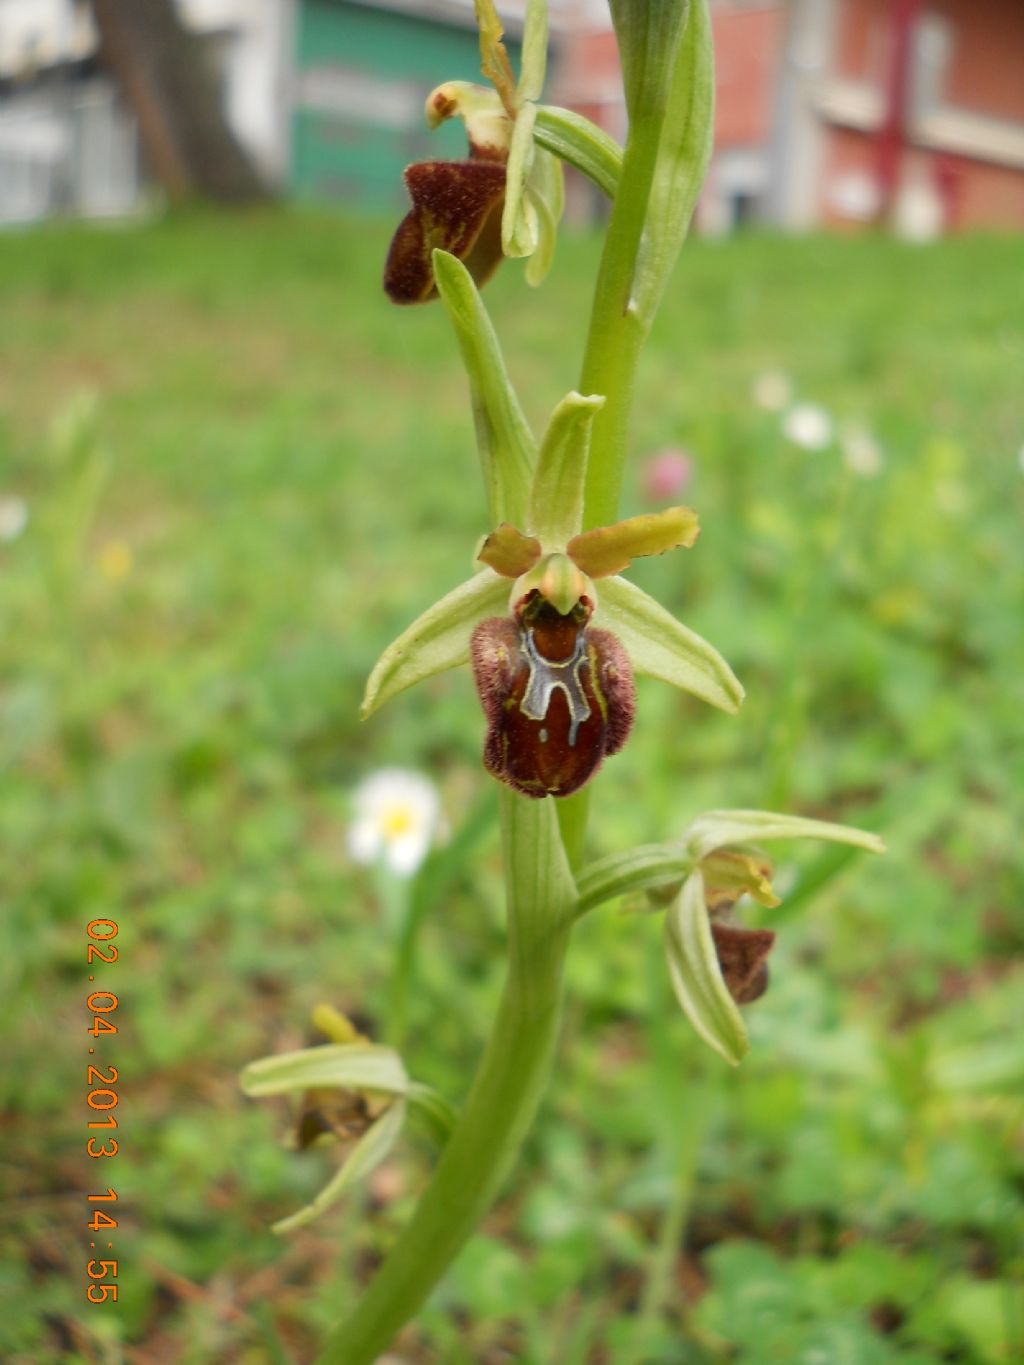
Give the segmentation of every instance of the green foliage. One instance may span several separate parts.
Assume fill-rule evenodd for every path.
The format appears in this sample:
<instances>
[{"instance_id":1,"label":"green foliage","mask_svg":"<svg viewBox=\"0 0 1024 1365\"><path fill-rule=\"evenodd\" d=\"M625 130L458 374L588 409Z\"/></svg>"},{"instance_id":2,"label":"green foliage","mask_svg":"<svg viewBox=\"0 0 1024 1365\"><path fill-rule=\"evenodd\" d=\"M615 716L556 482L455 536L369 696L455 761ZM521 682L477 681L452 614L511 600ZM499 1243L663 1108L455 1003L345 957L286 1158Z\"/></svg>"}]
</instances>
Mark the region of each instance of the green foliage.
<instances>
[{"instance_id":1,"label":"green foliage","mask_svg":"<svg viewBox=\"0 0 1024 1365\"><path fill-rule=\"evenodd\" d=\"M371 1185L372 1218L345 1203L283 1247L268 1225L313 1198L334 1169L332 1153L285 1151L288 1104L243 1100L235 1076L252 1057L302 1048L311 1006L325 998L379 1026L388 1008L393 952L373 879L346 862L347 793L361 775L391 761L422 768L440 782L453 832L478 821L472 852L427 864L415 889L419 940L404 1057L412 1075L459 1102L497 996L502 928L497 843L479 751L483 725L465 672L430 681L429 726L401 696L361 727L358 704L371 664L421 607L470 572L466 548L485 532L463 381L442 309L395 319L377 293L381 231L326 218L271 215L8 238L0 264L0 492L27 498L29 528L0 551L1 869L10 931L2 968L8 1059L2 1073L7 1213L0 1236L0 1355L15 1362L114 1358L126 1342L188 1362L301 1360L407 1217L427 1163L426 1147L405 1137ZM719 646L748 689L736 718L642 679L634 739L608 766L592 832L594 857L677 837L700 810L762 805L878 829L891 851L884 860L778 844L780 909L743 912L780 933L768 995L744 1013L752 1049L735 1077L712 1058L697 1101L678 1085L693 1065L665 972L656 917L595 911L578 928L566 988L572 1037L519 1183L401 1349L409 1360L624 1361L675 1362L797 1360L1001 1363L1020 1356L1022 995L1019 969L1024 751L1024 585L1019 574L1021 281L1018 244L978 238L917 250L877 240L786 242L755 238L688 246L689 264L654 331L636 407L634 452L685 443L697 468L687 496L707 528L692 552L635 565L635 579ZM510 370L537 431L565 390L565 338L583 317L596 244L563 239L542 321L508 265L488 290ZM116 918L122 955L98 984L119 992L118 1035L99 1044L122 1073L122 1152L112 1163L85 1159L85 922ZM877 478L846 470L838 450L797 450L749 397L751 378L766 367L787 369L803 395L875 430L885 455ZM672 1256L669 1310L634 1350L638 1308L664 1213L680 1197L683 1143L699 1146L685 1248ZM85 1194L114 1182L123 1216L116 1311L85 1305ZM83 388L98 395L73 456L61 418ZM623 513L650 510L635 460Z\"/></svg>"}]
</instances>

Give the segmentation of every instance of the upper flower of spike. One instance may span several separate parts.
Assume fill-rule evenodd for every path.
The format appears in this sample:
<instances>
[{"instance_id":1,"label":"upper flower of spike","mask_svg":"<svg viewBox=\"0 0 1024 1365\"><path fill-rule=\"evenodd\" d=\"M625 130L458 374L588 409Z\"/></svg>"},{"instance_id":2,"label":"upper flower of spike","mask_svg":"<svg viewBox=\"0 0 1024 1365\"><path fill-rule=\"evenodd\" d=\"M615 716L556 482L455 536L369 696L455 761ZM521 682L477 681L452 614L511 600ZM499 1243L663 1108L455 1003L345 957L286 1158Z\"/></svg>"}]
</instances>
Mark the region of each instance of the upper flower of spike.
<instances>
[{"instance_id":1,"label":"upper flower of spike","mask_svg":"<svg viewBox=\"0 0 1024 1365\"><path fill-rule=\"evenodd\" d=\"M502 39L502 30L491 0L478 0L482 73L492 81L493 89L463 81L448 81L431 92L426 103L426 121L432 129L453 116L463 119L469 143L469 157L465 160L420 162L407 167L404 176L413 206L394 235L385 266L384 287L392 301L401 304L422 303L437 297L431 257L435 248L442 248L464 262L478 285L489 279L504 255L530 257L526 279L537 285L549 269L564 200L561 162L534 142L537 101L544 81L547 37L546 5L534 4L528 7L521 78L516 83Z\"/></svg>"}]
</instances>

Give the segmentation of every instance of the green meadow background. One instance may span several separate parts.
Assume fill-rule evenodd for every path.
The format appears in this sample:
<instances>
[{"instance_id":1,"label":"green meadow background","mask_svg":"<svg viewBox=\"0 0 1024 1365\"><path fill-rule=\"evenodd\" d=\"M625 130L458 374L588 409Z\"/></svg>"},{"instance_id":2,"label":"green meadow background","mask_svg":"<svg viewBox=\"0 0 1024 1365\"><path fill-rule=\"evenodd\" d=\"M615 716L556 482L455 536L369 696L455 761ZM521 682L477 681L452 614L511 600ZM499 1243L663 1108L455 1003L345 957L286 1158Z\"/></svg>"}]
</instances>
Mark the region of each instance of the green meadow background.
<instances>
[{"instance_id":1,"label":"green meadow background","mask_svg":"<svg viewBox=\"0 0 1024 1365\"><path fill-rule=\"evenodd\" d=\"M459 1101L479 1054L503 974L502 901L494 790L479 763L483 724L466 671L435 680L359 724L360 688L380 649L431 600L465 577L486 522L464 380L442 309L393 310L377 285L390 225L269 211L261 216L194 216L117 230L58 228L0 240L0 496L25 499L28 528L0 547L0 871L4 901L0 1357L6 1362L236 1363L305 1361L410 1213L430 1155L411 1135L365 1190L286 1241L267 1230L324 1184L336 1156L287 1150L288 1104L244 1100L236 1076L251 1058L304 1045L314 1004L330 1000L387 1042L394 888L347 857L345 835L358 780L388 764L418 769L439 785L451 834L409 889L422 922L406 1054L409 1070ZM571 952L564 1037L551 1093L508 1191L420 1319L396 1344L392 1361L550 1364L1006 1365L1024 1357L1024 973L1024 570L1024 261L1020 239L963 239L922 249L877 238L783 240L757 236L689 243L643 365L624 511L644 511L643 460L666 445L688 450L703 531L695 549L636 567L634 577L722 650L748 689L734 719L643 681L634 737L593 788L593 853L669 838L705 807L760 805L862 824L885 836L887 858L778 845L781 908L745 916L780 930L769 993L746 1013L754 1047L736 1073L699 1049L670 997L657 917L611 905L584 921ZM598 241L568 237L540 293L507 264L485 294L528 414L538 425L576 378ZM874 478L847 469L838 442L817 453L792 445L750 393L762 370L788 373L798 396L875 433L884 463ZM87 1194L117 1189L117 1306L86 1304ZM119 1071L118 1156L87 1159L86 1046ZM118 963L87 969L84 926L95 916L118 922ZM117 1035L88 1036L86 994L101 987L118 993Z\"/></svg>"}]
</instances>

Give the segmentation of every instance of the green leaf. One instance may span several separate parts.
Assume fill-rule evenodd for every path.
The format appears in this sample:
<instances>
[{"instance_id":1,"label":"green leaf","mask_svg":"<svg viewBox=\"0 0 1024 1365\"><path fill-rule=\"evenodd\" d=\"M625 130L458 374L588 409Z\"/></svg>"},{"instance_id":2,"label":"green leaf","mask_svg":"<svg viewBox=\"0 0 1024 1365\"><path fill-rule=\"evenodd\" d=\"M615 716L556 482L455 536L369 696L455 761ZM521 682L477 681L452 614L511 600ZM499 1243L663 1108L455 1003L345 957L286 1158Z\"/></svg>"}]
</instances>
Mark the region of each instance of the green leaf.
<instances>
[{"instance_id":1,"label":"green leaf","mask_svg":"<svg viewBox=\"0 0 1024 1365\"><path fill-rule=\"evenodd\" d=\"M605 902L627 894L679 885L693 869L693 858L677 845L656 844L637 847L624 853L610 855L587 867L578 878L579 899L576 912L581 915Z\"/></svg>"},{"instance_id":2,"label":"green leaf","mask_svg":"<svg viewBox=\"0 0 1024 1365\"><path fill-rule=\"evenodd\" d=\"M621 175L623 152L621 146L605 131L580 114L556 106L538 105L534 133L535 143L582 172L610 198L614 199Z\"/></svg>"},{"instance_id":3,"label":"green leaf","mask_svg":"<svg viewBox=\"0 0 1024 1365\"><path fill-rule=\"evenodd\" d=\"M643 514L606 526L595 528L574 537L567 547L567 552L576 564L591 578L601 578L621 573L635 558L659 555L673 549L693 546L700 530L697 512L679 505L656 513Z\"/></svg>"},{"instance_id":4,"label":"green leaf","mask_svg":"<svg viewBox=\"0 0 1024 1365\"><path fill-rule=\"evenodd\" d=\"M527 0L522 47L520 76L516 91L516 98L519 105L538 99L543 89L546 72L548 37L548 21L547 0Z\"/></svg>"},{"instance_id":5,"label":"green leaf","mask_svg":"<svg viewBox=\"0 0 1024 1365\"><path fill-rule=\"evenodd\" d=\"M685 30L672 77L666 113L660 138L647 208L647 217L631 293L630 306L647 326L653 320L688 229L711 154L714 128L714 60L710 17L706 0L690 0Z\"/></svg>"},{"instance_id":6,"label":"green leaf","mask_svg":"<svg viewBox=\"0 0 1024 1365\"><path fill-rule=\"evenodd\" d=\"M732 1065L738 1065L749 1049L747 1033L738 1008L729 993L719 965L704 899L704 884L699 869L687 876L679 895L667 912L665 924L665 946L670 975L677 999L699 1036Z\"/></svg>"},{"instance_id":7,"label":"green leaf","mask_svg":"<svg viewBox=\"0 0 1024 1365\"><path fill-rule=\"evenodd\" d=\"M448 252L434 251L433 266L439 294L451 320L470 382L478 444L492 524L508 521L521 526L526 520L526 497L536 453L536 441L509 380L496 334L476 287L466 267Z\"/></svg>"},{"instance_id":8,"label":"green leaf","mask_svg":"<svg viewBox=\"0 0 1024 1365\"><path fill-rule=\"evenodd\" d=\"M528 526L548 550L562 547L581 525L587 457L591 427L595 415L605 404L601 395L584 396L572 390L556 407L548 425L538 456L530 491Z\"/></svg>"},{"instance_id":9,"label":"green leaf","mask_svg":"<svg viewBox=\"0 0 1024 1365\"><path fill-rule=\"evenodd\" d=\"M368 679L360 713L364 720L387 701L410 686L468 661L471 634L476 624L490 615L507 615L509 584L488 569L465 582L427 610L384 651Z\"/></svg>"},{"instance_id":10,"label":"green leaf","mask_svg":"<svg viewBox=\"0 0 1024 1365\"><path fill-rule=\"evenodd\" d=\"M557 243L558 228L564 209L564 178L560 161L544 149L537 147L535 138L533 171L526 186L526 192L536 212L538 221L538 246L529 258L525 270L526 281L532 288L542 283L551 268Z\"/></svg>"},{"instance_id":11,"label":"green leaf","mask_svg":"<svg viewBox=\"0 0 1024 1365\"><path fill-rule=\"evenodd\" d=\"M506 170L505 200L502 217L502 249L505 256L512 257L528 257L538 248L540 230L537 211L525 193L526 180L532 169L534 156L533 127L536 116L536 105L526 103L517 113Z\"/></svg>"},{"instance_id":12,"label":"green leaf","mask_svg":"<svg viewBox=\"0 0 1024 1365\"><path fill-rule=\"evenodd\" d=\"M724 846L752 841L757 842L796 838L806 838L854 846L876 853L885 853L885 845L877 835L851 827L807 818L754 810L723 810L706 812L693 821L684 835L684 843L694 858L699 859Z\"/></svg>"},{"instance_id":13,"label":"green leaf","mask_svg":"<svg viewBox=\"0 0 1024 1365\"><path fill-rule=\"evenodd\" d=\"M274 1224L271 1230L279 1235L290 1232L313 1221L335 1203L353 1185L367 1176L387 1156L400 1132L405 1119L406 1105L404 1101L398 1101L387 1109L377 1121L373 1123L351 1149L334 1176L310 1204Z\"/></svg>"},{"instance_id":14,"label":"green leaf","mask_svg":"<svg viewBox=\"0 0 1024 1365\"><path fill-rule=\"evenodd\" d=\"M404 1095L410 1086L400 1056L390 1047L371 1044L328 1044L267 1057L251 1063L241 1073L241 1089L253 1098L318 1087L334 1086L355 1090L368 1090Z\"/></svg>"},{"instance_id":15,"label":"green leaf","mask_svg":"<svg viewBox=\"0 0 1024 1365\"><path fill-rule=\"evenodd\" d=\"M609 628L616 634L626 649L636 672L665 681L723 710L734 713L744 698L744 690L721 655L701 637L681 624L647 594L626 579L615 577L604 581L601 586L595 624Z\"/></svg>"}]
</instances>

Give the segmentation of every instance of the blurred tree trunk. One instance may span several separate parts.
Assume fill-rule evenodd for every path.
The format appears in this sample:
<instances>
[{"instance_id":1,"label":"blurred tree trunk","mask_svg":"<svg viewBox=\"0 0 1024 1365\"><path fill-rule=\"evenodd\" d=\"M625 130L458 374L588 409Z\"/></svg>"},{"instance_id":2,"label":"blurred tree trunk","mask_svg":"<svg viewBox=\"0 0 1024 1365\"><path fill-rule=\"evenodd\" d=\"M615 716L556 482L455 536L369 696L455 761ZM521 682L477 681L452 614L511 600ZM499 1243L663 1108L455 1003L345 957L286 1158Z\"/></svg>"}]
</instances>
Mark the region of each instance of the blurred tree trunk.
<instances>
[{"instance_id":1,"label":"blurred tree trunk","mask_svg":"<svg viewBox=\"0 0 1024 1365\"><path fill-rule=\"evenodd\" d=\"M199 195L222 201L249 202L269 197L267 188L226 122L216 78L202 39L187 29L180 20L173 0L91 0L100 40L100 59L117 80L126 99L135 112L152 169L173 199L183 199Z\"/></svg>"}]
</instances>

